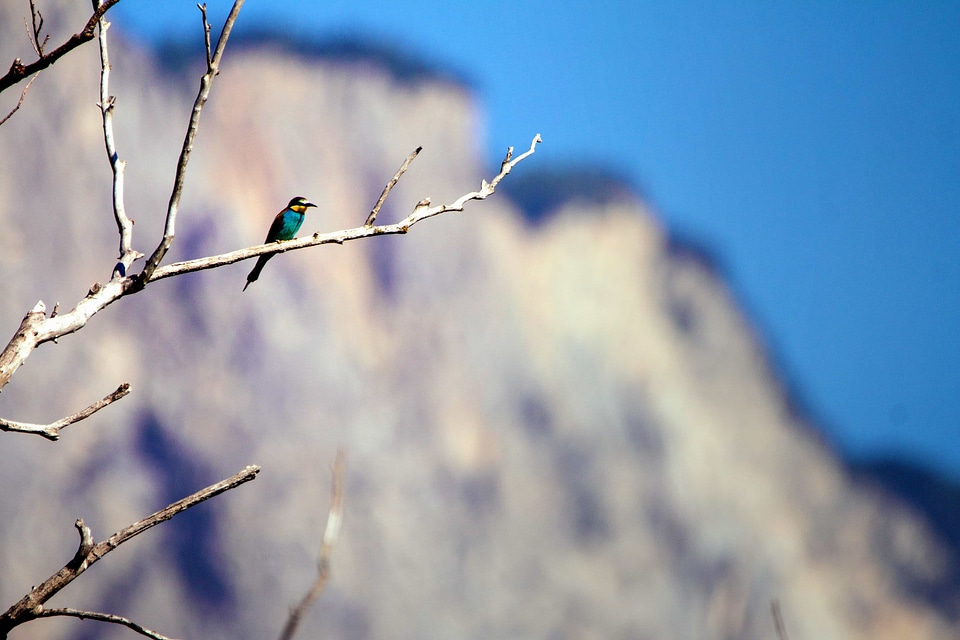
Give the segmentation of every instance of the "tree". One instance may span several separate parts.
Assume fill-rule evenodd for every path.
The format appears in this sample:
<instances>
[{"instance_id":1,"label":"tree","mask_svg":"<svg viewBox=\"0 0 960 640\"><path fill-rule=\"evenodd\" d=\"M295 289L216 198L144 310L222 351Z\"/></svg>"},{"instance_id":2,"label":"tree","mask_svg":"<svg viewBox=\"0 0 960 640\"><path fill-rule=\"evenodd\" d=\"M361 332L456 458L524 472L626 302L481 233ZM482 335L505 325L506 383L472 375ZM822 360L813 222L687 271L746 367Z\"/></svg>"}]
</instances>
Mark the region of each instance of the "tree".
<instances>
[{"instance_id":1,"label":"tree","mask_svg":"<svg viewBox=\"0 0 960 640\"><path fill-rule=\"evenodd\" d=\"M278 243L265 244L198 259L169 264L162 263L176 236L176 223L186 171L204 107L220 69L220 62L244 0L236 0L213 47L205 5L199 5L205 37L206 63L178 159L173 186L167 207L163 233L149 257L135 248L133 223L124 210L124 165L114 136L113 119L116 101L109 91L111 65L107 45L108 26L105 15L118 0L96 0L93 13L83 29L54 50L46 53L42 13L29 0L32 28L28 30L38 60L24 66L17 58L0 81L0 93L53 64L57 60L97 35L100 49L100 107L104 143L112 173L113 215L119 236L119 254L109 281L92 285L87 294L63 314L57 304L49 314L42 300L26 313L12 338L0 354L0 391L32 353L42 345L83 329L93 316L120 299L140 293L159 280L226 265L258 256L388 234L404 234L417 222L451 211L462 211L468 201L486 199L515 165L533 153L541 137L535 136L528 151L515 157L511 146L497 173L489 182L483 181L479 189L462 196L451 203L432 206L429 198L422 199L408 216L394 224L376 225L376 218L390 192L422 149L413 150L387 184L361 226ZM260 468L252 464L231 477L203 489L123 529L98 543L81 518L75 524L81 543L70 562L38 585L0 616L0 638L19 625L39 617L70 616L120 624L149 637L164 637L120 616L68 608L49 609L44 606L49 599L107 553L133 537L187 509L255 478ZM320 551L317 582L290 617L283 637L292 637L301 614L321 591L329 575L329 558L342 515L344 459L341 453L334 466L334 488L327 528ZM131 393L130 385L124 382L114 391L72 415L44 425L0 418L0 430L11 433L38 435L57 442L64 427L79 422ZM21 92L19 101L0 124L8 123L23 102L35 74ZM139 272L133 267L146 258Z\"/></svg>"}]
</instances>

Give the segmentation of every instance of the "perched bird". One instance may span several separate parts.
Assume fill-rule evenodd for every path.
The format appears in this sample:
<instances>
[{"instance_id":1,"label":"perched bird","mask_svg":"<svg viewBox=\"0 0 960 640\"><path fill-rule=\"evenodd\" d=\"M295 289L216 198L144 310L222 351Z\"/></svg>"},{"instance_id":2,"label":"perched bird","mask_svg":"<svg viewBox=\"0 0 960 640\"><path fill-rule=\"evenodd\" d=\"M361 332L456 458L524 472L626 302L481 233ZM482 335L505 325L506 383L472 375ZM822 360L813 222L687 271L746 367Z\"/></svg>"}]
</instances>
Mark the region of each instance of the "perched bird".
<instances>
[{"instance_id":1,"label":"perched bird","mask_svg":"<svg viewBox=\"0 0 960 640\"><path fill-rule=\"evenodd\" d=\"M266 237L264 244L289 240L293 239L304 221L306 208L318 206L301 197L292 198L286 208L276 215ZM267 254L259 256L257 263L248 275L243 289L244 292L249 284L257 280L263 267L275 254Z\"/></svg>"}]
</instances>

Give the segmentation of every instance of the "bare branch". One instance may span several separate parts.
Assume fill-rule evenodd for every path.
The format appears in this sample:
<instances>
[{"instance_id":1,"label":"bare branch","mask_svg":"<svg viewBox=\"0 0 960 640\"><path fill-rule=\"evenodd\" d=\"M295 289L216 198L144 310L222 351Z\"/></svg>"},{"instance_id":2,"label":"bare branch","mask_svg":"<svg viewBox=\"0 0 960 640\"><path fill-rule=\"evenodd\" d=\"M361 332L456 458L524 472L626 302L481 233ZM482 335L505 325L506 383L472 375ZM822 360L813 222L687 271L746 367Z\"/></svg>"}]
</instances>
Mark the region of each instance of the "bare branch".
<instances>
[{"instance_id":1,"label":"bare branch","mask_svg":"<svg viewBox=\"0 0 960 640\"><path fill-rule=\"evenodd\" d=\"M123 212L122 183L123 163L118 159L113 141L112 114L114 99L108 95L109 64L105 35L108 25L99 21L107 9L120 0L94 0L101 2L83 33L89 30L91 37L96 26L101 25L101 109L103 113L105 145L114 173L114 210L121 236L121 259L115 268L110 281L105 286L97 282L75 308L66 314L45 318L45 307L41 301L25 316L17 333L0 354L0 391L7 384L13 374L38 345L78 330L95 314L124 295L140 290L163 257L173 240L176 214L188 159L196 133L201 110L207 99L213 79L217 75L221 58L234 23L244 0L236 0L227 19L197 96L178 164L173 192L168 208L164 236L142 272L136 279L127 276L129 265L141 255L131 248L132 223Z\"/></svg>"},{"instance_id":2,"label":"bare branch","mask_svg":"<svg viewBox=\"0 0 960 640\"><path fill-rule=\"evenodd\" d=\"M173 640L173 639L146 628L126 618L114 615L69 608L59 608L55 609L44 609L39 613L38 618L60 616L69 616L81 619L88 619L118 624L125 626L142 635L155 640Z\"/></svg>"},{"instance_id":3,"label":"bare branch","mask_svg":"<svg viewBox=\"0 0 960 640\"><path fill-rule=\"evenodd\" d=\"M10 421L0 418L0 430L27 433L34 433L50 440L55 441L59 439L61 428L87 418L103 408L125 396L130 392L129 383L123 383L114 391L81 411L52 423L48 425L42 425Z\"/></svg>"},{"instance_id":4,"label":"bare branch","mask_svg":"<svg viewBox=\"0 0 960 640\"><path fill-rule=\"evenodd\" d=\"M338 539L343 517L343 490L346 462L346 450L339 447L333 467L333 479L330 504L327 522L318 555L317 566L317 576L313 584L303 598L291 612L280 636L280 640L290 640L295 634L303 617L325 588L329 580L330 574L330 562L333 549Z\"/></svg>"},{"instance_id":5,"label":"bare branch","mask_svg":"<svg viewBox=\"0 0 960 640\"><path fill-rule=\"evenodd\" d=\"M106 0L95 11L82 30L72 36L59 47L47 54L40 56L35 62L24 65L18 57L13 61L7 73L0 78L0 93L23 80L27 76L34 74L48 67L72 50L90 40L94 37L95 29L99 19L120 0Z\"/></svg>"},{"instance_id":6,"label":"bare branch","mask_svg":"<svg viewBox=\"0 0 960 640\"><path fill-rule=\"evenodd\" d=\"M774 599L771 603L771 611L774 622L775 628L777 634L778 640L789 640L782 614L780 604L778 599Z\"/></svg>"},{"instance_id":7,"label":"bare branch","mask_svg":"<svg viewBox=\"0 0 960 640\"><path fill-rule=\"evenodd\" d=\"M107 41L107 31L110 24L102 17L98 22L99 30L99 45L101 61L100 98L99 106L102 114L105 149L113 176L113 203L114 215L120 236L119 255L120 264L115 268L115 272L126 273L134 261L143 255L132 249L132 239L133 221L127 217L124 206L123 188L126 163L120 160L115 146L113 126L113 114L116 101L115 96L109 95L109 79L111 68L109 60ZM98 5L102 0L94 0Z\"/></svg>"},{"instance_id":8,"label":"bare branch","mask_svg":"<svg viewBox=\"0 0 960 640\"><path fill-rule=\"evenodd\" d=\"M451 211L462 211L468 201L485 199L494 193L496 186L517 164L534 153L541 138L538 133L534 138L528 151L513 159L511 148L501 166L500 172L489 182L483 179L480 190L465 194L452 203L431 207L429 199L421 200L406 218L395 224L361 227L324 234L316 233L304 238L255 246L219 255L176 263L147 272L147 268L136 278L115 272L113 278L105 284L96 283L84 298L69 312L47 318L42 300L26 314L15 335L0 354L0 391L7 384L12 376L37 346L80 329L97 313L123 296L140 291L149 282L191 272L223 266L261 255L285 252L323 244L338 243L379 235L404 234L415 224L428 218Z\"/></svg>"},{"instance_id":9,"label":"bare branch","mask_svg":"<svg viewBox=\"0 0 960 640\"><path fill-rule=\"evenodd\" d=\"M199 491L156 512L145 518L122 529L100 543L92 544L93 538L88 528L79 519L75 524L81 536L81 544L73 559L56 573L34 588L0 617L0 639L5 639L10 630L42 615L44 603L82 574L90 566L128 540L145 531L200 503L254 479L261 469L257 465L251 465L229 478Z\"/></svg>"},{"instance_id":10,"label":"bare branch","mask_svg":"<svg viewBox=\"0 0 960 640\"><path fill-rule=\"evenodd\" d=\"M452 203L429 208L430 200L426 198L418 203L411 214L399 222L391 225L364 226L323 234L315 233L311 236L292 240L259 245L214 256L175 263L157 269L149 279L150 282L186 273L223 266L261 255L279 253L325 244L342 244L347 241L374 236L404 234L415 224L428 218L451 211L463 211L466 203L472 200L483 200L493 194L497 185L512 170L515 165L534 153L537 144L543 141L538 133L534 138L528 151L512 159L512 146L508 152L507 160L502 163L500 172L489 182L483 179L480 190L465 194Z\"/></svg>"},{"instance_id":11,"label":"bare branch","mask_svg":"<svg viewBox=\"0 0 960 640\"><path fill-rule=\"evenodd\" d=\"M0 127L15 114L19 110L30 87L39 75L39 71L27 84L22 91L18 100L18 101L12 110L4 117L0 121Z\"/></svg>"},{"instance_id":12,"label":"bare branch","mask_svg":"<svg viewBox=\"0 0 960 640\"><path fill-rule=\"evenodd\" d=\"M216 49L208 63L207 72L202 76L199 91L195 101L178 162L172 194L168 205L163 238L147 262L138 279L143 283L148 282L171 245L175 235L175 226L179 203L184 181L186 168L195 138L202 109L207 100L214 79L219 72L219 64L228 39L244 0L235 0L233 7L224 24ZM205 8L200 11L205 15Z\"/></svg>"},{"instance_id":13,"label":"bare branch","mask_svg":"<svg viewBox=\"0 0 960 640\"><path fill-rule=\"evenodd\" d=\"M206 59L208 70L212 65L211 42L210 33L211 35L211 27L207 19L206 4L196 4L201 13L203 27L205 40Z\"/></svg>"},{"instance_id":14,"label":"bare branch","mask_svg":"<svg viewBox=\"0 0 960 640\"><path fill-rule=\"evenodd\" d=\"M123 625L141 634L156 640L172 640L167 637L146 628L125 618L113 615L70 608L44 609L41 605L36 617L70 616L82 619L86 618ZM81 537L80 544L73 560L68 565L78 569L85 564L88 555L94 547L94 543L91 530L84 523L82 519L77 519L75 525Z\"/></svg>"},{"instance_id":15,"label":"bare branch","mask_svg":"<svg viewBox=\"0 0 960 640\"><path fill-rule=\"evenodd\" d=\"M27 22L25 17L23 20L25 30L27 34L28 40L34 49L38 56L41 56L42 54L35 43L35 36L31 33L31 29ZM33 0L30 0L31 11L35 12Z\"/></svg>"},{"instance_id":16,"label":"bare branch","mask_svg":"<svg viewBox=\"0 0 960 640\"><path fill-rule=\"evenodd\" d=\"M406 159L394 176L387 184L384 188L376 204L370 213L364 224L365 227L371 227L375 221L378 214L387 197L400 178L407 169L411 162L415 159L422 149L422 146L418 146Z\"/></svg>"},{"instance_id":17,"label":"bare branch","mask_svg":"<svg viewBox=\"0 0 960 640\"><path fill-rule=\"evenodd\" d=\"M46 306L41 300L24 317L15 335L0 354L0 391L7 384L12 376L37 346L44 343L74 332L83 327L92 316L127 293L136 290L136 282L131 278L116 277L105 285L95 284L84 298L69 312L46 318Z\"/></svg>"}]
</instances>

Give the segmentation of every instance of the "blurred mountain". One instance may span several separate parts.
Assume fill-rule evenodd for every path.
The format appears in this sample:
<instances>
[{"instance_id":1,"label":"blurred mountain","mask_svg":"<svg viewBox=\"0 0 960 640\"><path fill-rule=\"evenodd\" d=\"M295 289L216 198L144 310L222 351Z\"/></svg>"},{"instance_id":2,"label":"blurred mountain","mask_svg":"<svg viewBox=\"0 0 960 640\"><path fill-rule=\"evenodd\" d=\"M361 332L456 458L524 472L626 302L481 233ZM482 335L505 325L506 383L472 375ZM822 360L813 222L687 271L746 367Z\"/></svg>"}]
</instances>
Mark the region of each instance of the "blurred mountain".
<instances>
[{"instance_id":1,"label":"blurred mountain","mask_svg":"<svg viewBox=\"0 0 960 640\"><path fill-rule=\"evenodd\" d=\"M83 517L98 540L173 500L257 462L264 469L256 481L202 505L120 548L50 602L126 615L169 636L192 638L272 638L311 581L329 494L329 466L338 443L349 449L345 521L329 587L304 624L303 638L773 638L770 600L780 600L792 639L954 638L960 629L950 585L954 549L907 503L854 478L792 405L757 336L703 253L678 246L637 195L571 187L582 175L557 171L533 226L506 192L418 225L408 234L284 254L271 261L258 282L241 294L249 262L163 281L103 311L84 330L38 350L1 394L0 416L35 422L52 422L129 380L134 393L87 421L67 428L60 443L3 433L0 466L0 602L10 603L65 563L75 551L74 518ZM317 202L300 235L359 225L402 160L419 144L425 148L392 193L380 218L396 221L424 197L449 203L498 170L484 165L476 96L466 86L429 76L399 76L377 57L306 57L265 41L228 51L200 125L168 263L260 243L274 213L296 194ZM10 336L37 299L69 306L114 268L117 241L98 109L98 51L88 45L41 74L20 110L0 131L0 325ZM175 69L111 31L117 146L126 165L125 200L139 250L150 252L160 236L177 156L198 81L187 65ZM14 632L12 638L127 637L128 631L87 621L44 619ZM20 7L0 4L0 59L28 58ZM44 12L55 42L84 20L83 4L54 4ZM546 144L503 182L529 180L549 158L549 131ZM497 142L526 149L529 139Z\"/></svg>"},{"instance_id":2,"label":"blurred mountain","mask_svg":"<svg viewBox=\"0 0 960 640\"><path fill-rule=\"evenodd\" d=\"M252 49L262 54L266 51L299 59L308 64L320 62L358 66L374 66L379 74L386 72L398 83L418 84L426 82L468 85L469 81L464 74L436 65L394 45L357 34L345 34L334 39L317 40L309 33L288 33L269 28L256 26L248 29L238 27L231 39L231 50L235 52ZM186 37L179 40L165 42L156 48L155 55L161 67L172 72L194 70L205 64L204 43L194 38Z\"/></svg>"},{"instance_id":3,"label":"blurred mountain","mask_svg":"<svg viewBox=\"0 0 960 640\"><path fill-rule=\"evenodd\" d=\"M960 614L956 607L960 602L960 557L956 554L960 547L960 486L937 473L904 460L885 458L880 459L852 461L849 466L854 479L867 488L885 493L889 497L902 502L904 507L914 511L952 551L944 560L947 566L940 579L935 582L922 582L912 586L917 593L954 617Z\"/></svg>"},{"instance_id":4,"label":"blurred mountain","mask_svg":"<svg viewBox=\"0 0 960 640\"><path fill-rule=\"evenodd\" d=\"M590 208L638 201L638 191L626 178L611 169L591 163L582 163L542 168L534 167L504 183L503 191L516 205L527 220L535 224L548 219L550 215L566 205Z\"/></svg>"}]
</instances>

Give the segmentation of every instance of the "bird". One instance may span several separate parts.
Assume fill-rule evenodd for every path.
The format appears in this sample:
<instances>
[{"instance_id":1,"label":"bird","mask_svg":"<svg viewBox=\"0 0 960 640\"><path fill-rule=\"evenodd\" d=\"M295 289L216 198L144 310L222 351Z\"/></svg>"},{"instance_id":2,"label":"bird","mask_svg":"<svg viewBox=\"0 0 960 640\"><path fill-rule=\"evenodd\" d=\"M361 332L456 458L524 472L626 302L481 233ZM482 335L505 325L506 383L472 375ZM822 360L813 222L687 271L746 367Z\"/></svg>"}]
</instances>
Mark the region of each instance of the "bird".
<instances>
[{"instance_id":1,"label":"bird","mask_svg":"<svg viewBox=\"0 0 960 640\"><path fill-rule=\"evenodd\" d=\"M286 207L276 215L267 234L264 244L289 240L293 239L303 222L307 208L318 206L300 196L291 199ZM276 254L260 255L255 266L247 276L243 291L253 282L258 279L261 271L268 260Z\"/></svg>"}]
</instances>

